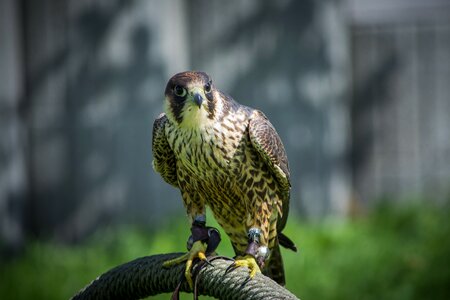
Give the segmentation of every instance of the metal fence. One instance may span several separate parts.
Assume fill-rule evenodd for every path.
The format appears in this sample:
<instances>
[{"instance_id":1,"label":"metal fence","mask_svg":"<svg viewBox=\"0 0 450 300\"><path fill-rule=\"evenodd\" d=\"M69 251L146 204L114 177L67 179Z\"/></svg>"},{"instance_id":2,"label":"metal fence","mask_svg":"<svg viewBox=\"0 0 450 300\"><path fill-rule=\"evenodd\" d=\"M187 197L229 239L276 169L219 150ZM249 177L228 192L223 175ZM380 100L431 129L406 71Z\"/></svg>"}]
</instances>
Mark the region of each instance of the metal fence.
<instances>
[{"instance_id":1,"label":"metal fence","mask_svg":"<svg viewBox=\"0 0 450 300\"><path fill-rule=\"evenodd\" d=\"M409 20L405 22L366 24L352 27L353 89L352 118L352 158L353 180L358 197L366 202L382 198L397 199L409 199L442 200L449 196L450 188L450 22L438 19L425 21Z\"/></svg>"}]
</instances>

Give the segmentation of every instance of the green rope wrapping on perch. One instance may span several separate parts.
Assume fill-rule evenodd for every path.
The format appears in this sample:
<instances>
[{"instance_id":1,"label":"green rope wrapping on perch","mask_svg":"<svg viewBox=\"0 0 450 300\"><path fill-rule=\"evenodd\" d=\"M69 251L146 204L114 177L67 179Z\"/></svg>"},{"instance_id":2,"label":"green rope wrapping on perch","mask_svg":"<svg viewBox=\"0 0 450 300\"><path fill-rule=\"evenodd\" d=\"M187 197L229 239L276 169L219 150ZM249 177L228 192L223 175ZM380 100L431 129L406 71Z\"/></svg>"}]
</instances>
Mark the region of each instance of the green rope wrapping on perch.
<instances>
[{"instance_id":1,"label":"green rope wrapping on perch","mask_svg":"<svg viewBox=\"0 0 450 300\"><path fill-rule=\"evenodd\" d=\"M163 268L161 263L182 255L182 253L171 253L142 257L118 266L104 273L80 291L71 299L75 300L99 299L139 299L154 295L173 292L176 288L184 271L185 265L181 264L170 268ZM239 268L226 272L231 262L222 258L211 260L211 265L205 264L199 272L197 279L197 287L200 295L206 295L221 299L243 300L248 299L298 299L296 296L269 278L259 273L252 279L248 280L249 274L247 268ZM185 281L180 287L180 291L192 292Z\"/></svg>"}]
</instances>

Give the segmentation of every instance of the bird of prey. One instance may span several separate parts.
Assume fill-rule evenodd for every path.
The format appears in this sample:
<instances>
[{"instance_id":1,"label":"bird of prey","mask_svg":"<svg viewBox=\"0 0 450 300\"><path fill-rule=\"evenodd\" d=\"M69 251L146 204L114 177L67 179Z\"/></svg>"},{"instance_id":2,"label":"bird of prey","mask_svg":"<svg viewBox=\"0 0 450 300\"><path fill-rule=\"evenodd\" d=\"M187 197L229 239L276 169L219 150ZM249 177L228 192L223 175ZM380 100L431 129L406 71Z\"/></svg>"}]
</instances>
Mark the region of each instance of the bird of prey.
<instances>
[{"instance_id":1,"label":"bird of prey","mask_svg":"<svg viewBox=\"0 0 450 300\"><path fill-rule=\"evenodd\" d=\"M164 111L154 122L152 143L153 155L153 166L166 182L174 186L180 190L185 207L192 223L192 244L188 253L179 258L166 262L165 267L186 261L185 277L192 287L190 271L194 257L205 260L207 247L204 242L206 226L205 206L209 206L215 218L229 237L236 255L233 267L248 266L250 279L258 272L262 272L282 285L286 284L279 244L296 252L296 245L282 233L288 218L290 190L290 174L285 149L274 127L261 111L239 104L229 96L215 88L209 75L203 72L189 71L175 74L168 82L165 90Z\"/></svg>"}]
</instances>

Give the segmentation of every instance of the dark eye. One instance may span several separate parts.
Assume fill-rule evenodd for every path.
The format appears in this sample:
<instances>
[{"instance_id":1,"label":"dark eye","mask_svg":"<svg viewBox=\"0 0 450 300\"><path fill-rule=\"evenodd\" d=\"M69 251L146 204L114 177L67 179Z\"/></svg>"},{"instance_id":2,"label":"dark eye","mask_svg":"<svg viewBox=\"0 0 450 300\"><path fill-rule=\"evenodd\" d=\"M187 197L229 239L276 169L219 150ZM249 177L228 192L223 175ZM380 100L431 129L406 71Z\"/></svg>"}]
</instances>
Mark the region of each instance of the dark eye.
<instances>
[{"instance_id":1,"label":"dark eye","mask_svg":"<svg viewBox=\"0 0 450 300\"><path fill-rule=\"evenodd\" d=\"M204 90L206 93L210 93L211 91L211 83L209 82L204 86Z\"/></svg>"},{"instance_id":2,"label":"dark eye","mask_svg":"<svg viewBox=\"0 0 450 300\"><path fill-rule=\"evenodd\" d=\"M187 93L186 89L178 85L176 85L173 90L175 95L180 97L184 97Z\"/></svg>"}]
</instances>

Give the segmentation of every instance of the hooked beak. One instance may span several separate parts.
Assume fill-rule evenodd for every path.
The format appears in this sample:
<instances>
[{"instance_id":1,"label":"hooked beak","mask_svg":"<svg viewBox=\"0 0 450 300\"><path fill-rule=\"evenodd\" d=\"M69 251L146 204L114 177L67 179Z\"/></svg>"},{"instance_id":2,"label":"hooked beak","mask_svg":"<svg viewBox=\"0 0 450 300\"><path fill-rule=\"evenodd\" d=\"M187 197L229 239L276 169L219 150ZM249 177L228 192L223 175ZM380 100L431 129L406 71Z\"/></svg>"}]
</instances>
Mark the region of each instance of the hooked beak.
<instances>
[{"instance_id":1,"label":"hooked beak","mask_svg":"<svg viewBox=\"0 0 450 300\"><path fill-rule=\"evenodd\" d=\"M194 103L200 108L203 101L203 97L198 93L195 93L193 97Z\"/></svg>"}]
</instances>

